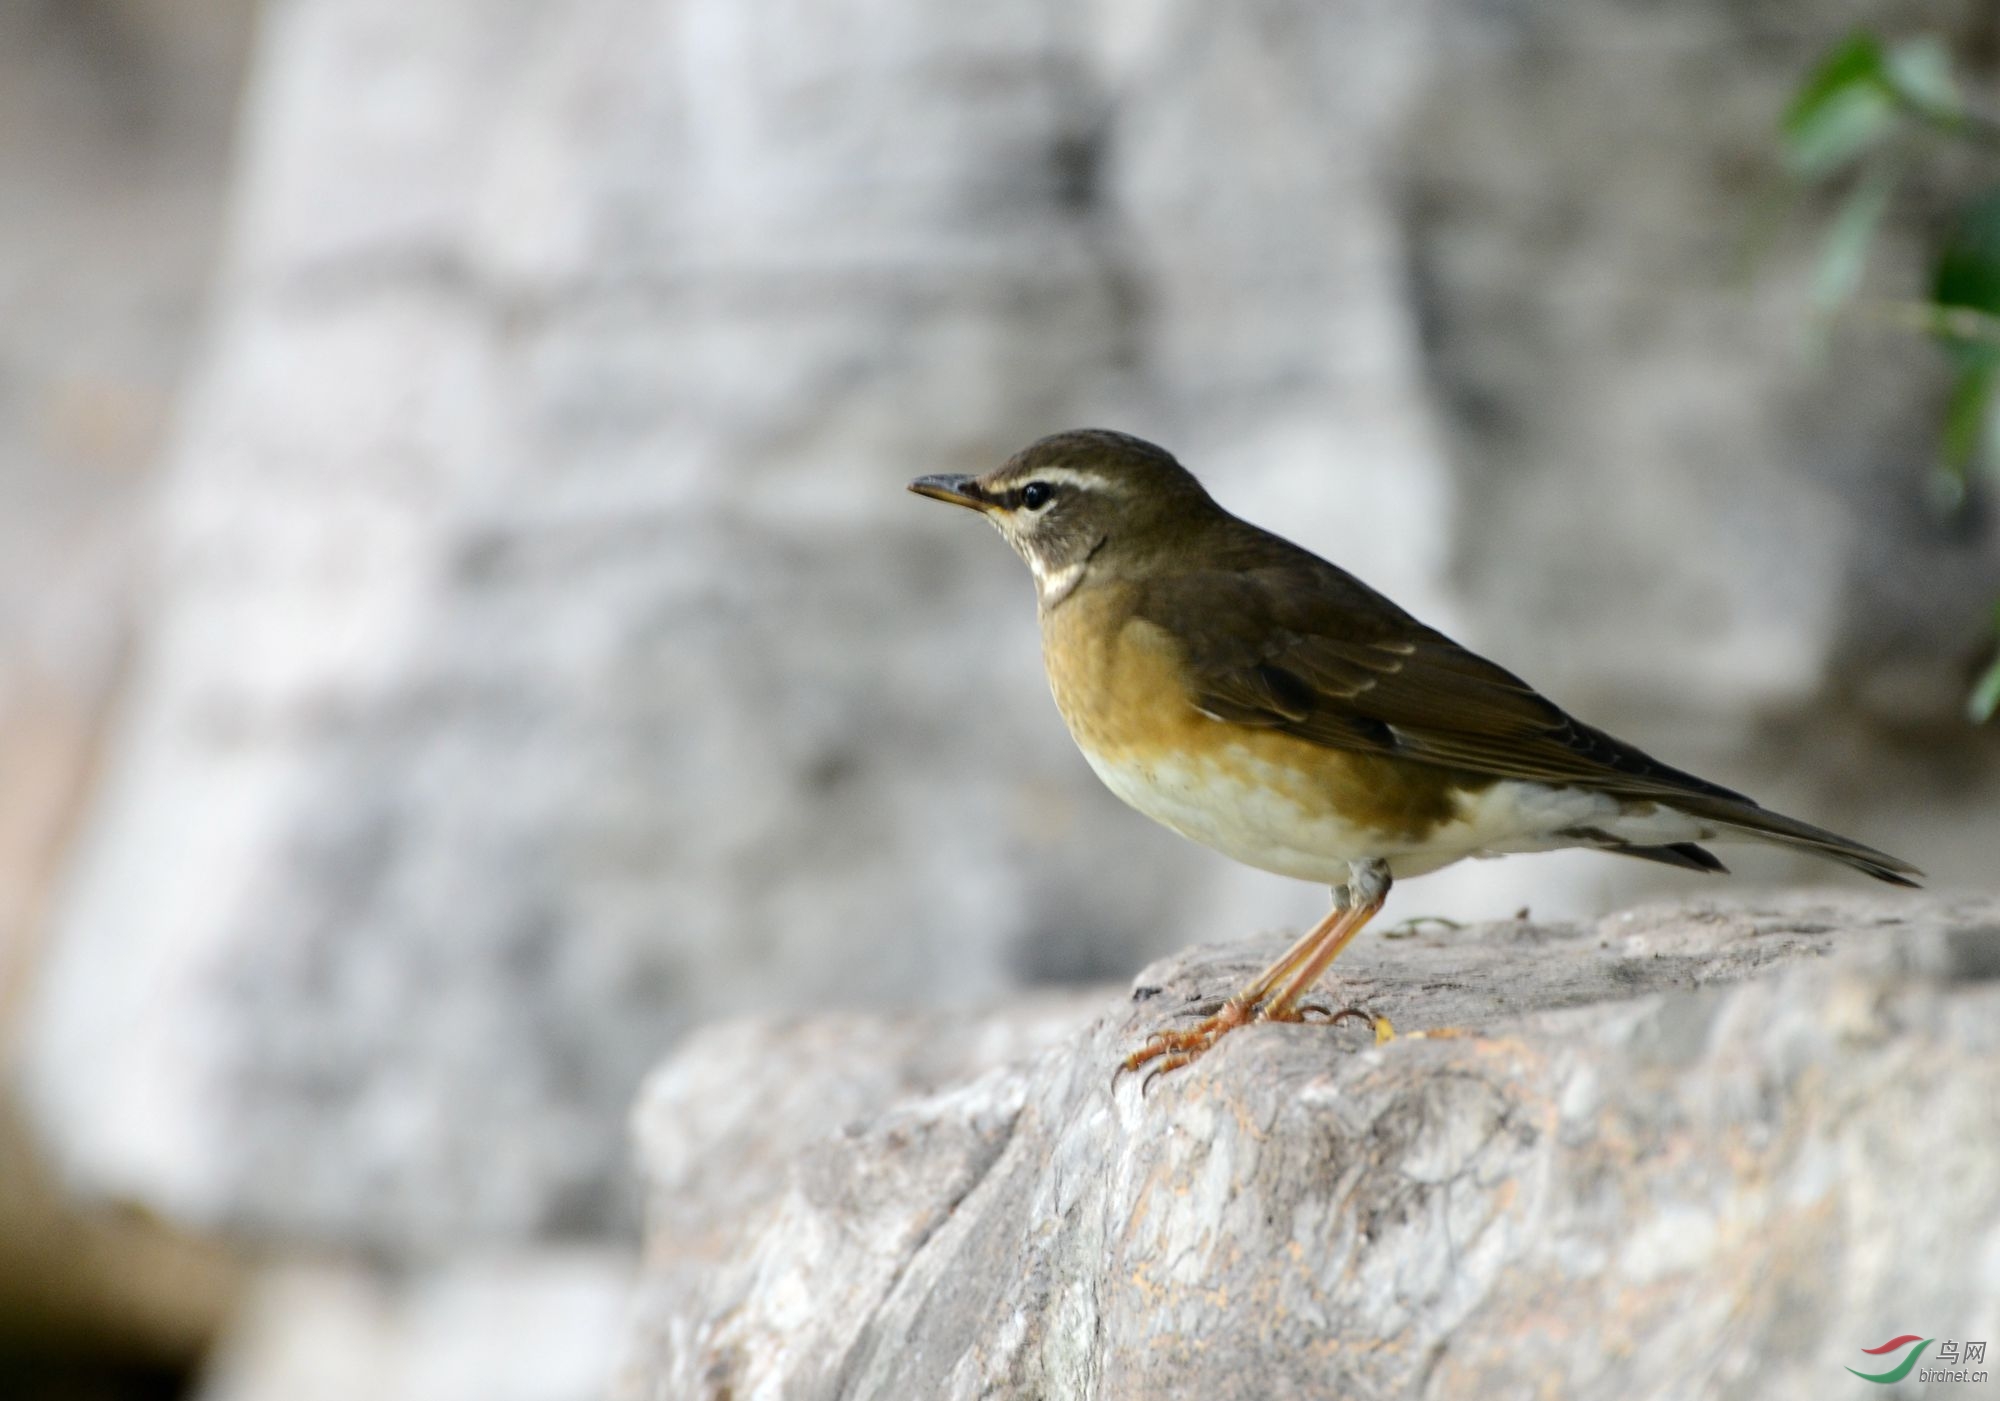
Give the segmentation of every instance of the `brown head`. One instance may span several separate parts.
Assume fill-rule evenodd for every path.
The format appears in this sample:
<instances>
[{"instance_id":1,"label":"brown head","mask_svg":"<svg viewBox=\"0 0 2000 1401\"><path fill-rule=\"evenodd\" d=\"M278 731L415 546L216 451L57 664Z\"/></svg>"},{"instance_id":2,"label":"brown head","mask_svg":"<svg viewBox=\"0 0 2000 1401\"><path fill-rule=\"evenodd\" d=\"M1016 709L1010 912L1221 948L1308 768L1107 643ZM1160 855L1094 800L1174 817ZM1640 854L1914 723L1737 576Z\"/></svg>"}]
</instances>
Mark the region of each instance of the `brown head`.
<instances>
[{"instance_id":1,"label":"brown head","mask_svg":"<svg viewBox=\"0 0 2000 1401\"><path fill-rule=\"evenodd\" d=\"M981 511L1031 567L1043 608L1052 607L1076 588L1087 571L1113 571L1147 561L1223 514L1196 480L1166 450L1130 435L1104 429L1081 429L1055 434L1037 441L983 476L933 475L910 482L910 491Z\"/></svg>"}]
</instances>

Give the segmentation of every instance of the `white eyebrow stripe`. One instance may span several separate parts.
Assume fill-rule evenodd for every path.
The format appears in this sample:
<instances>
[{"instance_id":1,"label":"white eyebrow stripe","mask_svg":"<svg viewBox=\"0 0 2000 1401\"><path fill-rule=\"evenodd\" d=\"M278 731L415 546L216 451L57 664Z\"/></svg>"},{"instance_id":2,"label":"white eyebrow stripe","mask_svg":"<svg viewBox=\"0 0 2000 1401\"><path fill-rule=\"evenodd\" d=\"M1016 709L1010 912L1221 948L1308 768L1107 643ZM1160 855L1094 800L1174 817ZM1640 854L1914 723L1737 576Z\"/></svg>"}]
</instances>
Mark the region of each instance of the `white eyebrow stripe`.
<instances>
[{"instance_id":1,"label":"white eyebrow stripe","mask_svg":"<svg viewBox=\"0 0 2000 1401\"><path fill-rule=\"evenodd\" d=\"M1081 487L1105 489L1115 489L1115 485L1110 478L1094 472L1062 467L1048 467L1023 474L1016 487L1035 481Z\"/></svg>"}]
</instances>

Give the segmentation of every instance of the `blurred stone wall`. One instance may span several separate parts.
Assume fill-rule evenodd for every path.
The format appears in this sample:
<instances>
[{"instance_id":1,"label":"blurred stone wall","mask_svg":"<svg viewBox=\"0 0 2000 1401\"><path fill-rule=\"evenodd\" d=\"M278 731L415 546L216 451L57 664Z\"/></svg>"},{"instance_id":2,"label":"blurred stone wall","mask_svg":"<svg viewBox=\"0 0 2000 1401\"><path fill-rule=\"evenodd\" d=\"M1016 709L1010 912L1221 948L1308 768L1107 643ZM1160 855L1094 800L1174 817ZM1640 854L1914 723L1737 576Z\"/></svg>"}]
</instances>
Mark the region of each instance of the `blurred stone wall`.
<instances>
[{"instance_id":1,"label":"blurred stone wall","mask_svg":"<svg viewBox=\"0 0 2000 1401\"><path fill-rule=\"evenodd\" d=\"M33 1023L29 1083L45 1134L75 1180L216 1229L425 1259L469 1244L604 1238L626 1218L621 1119L639 1075L689 1024L731 1009L984 999L1023 981L1122 977L1153 954L1309 916L1324 894L1226 866L1118 808L1077 759L1043 695L1028 580L987 533L901 493L918 471L979 469L1048 429L1106 422L1171 444L1231 506L1317 548L1647 747L1916 859L1949 883L1990 884L2000 758L1955 710L2000 564L1991 525L1948 531L1922 508L1937 390L1922 345L1845 336L1824 366L1803 358L1799 239L1745 280L1732 255L1768 180L1771 121L1790 83L1862 7L1704 2L1565 6L1267 0L1232 7L604 0L547 8L477 0L288 0L264 12L213 331L169 458L118 739L56 911ZM1552 857L1446 874L1400 893L1399 913L1595 909L1665 877L1598 857Z\"/></svg>"},{"instance_id":2,"label":"blurred stone wall","mask_svg":"<svg viewBox=\"0 0 2000 1401\"><path fill-rule=\"evenodd\" d=\"M175 391L194 344L224 211L234 117L254 0L31 0L0 7L0 1027L18 998L39 913L77 811L125 648L131 567L149 474L168 430Z\"/></svg>"},{"instance_id":3,"label":"blurred stone wall","mask_svg":"<svg viewBox=\"0 0 2000 1401\"><path fill-rule=\"evenodd\" d=\"M107 1396L127 1382L159 1390L196 1358L231 1303L232 1271L223 1254L176 1237L145 1211L80 1211L41 1163L8 1081L18 1017L41 950L51 887L86 808L129 651L134 570L157 455L168 435L178 383L193 352L226 203L235 108L249 45L253 0L17 0L0 6L0 1396Z\"/></svg>"}]
</instances>

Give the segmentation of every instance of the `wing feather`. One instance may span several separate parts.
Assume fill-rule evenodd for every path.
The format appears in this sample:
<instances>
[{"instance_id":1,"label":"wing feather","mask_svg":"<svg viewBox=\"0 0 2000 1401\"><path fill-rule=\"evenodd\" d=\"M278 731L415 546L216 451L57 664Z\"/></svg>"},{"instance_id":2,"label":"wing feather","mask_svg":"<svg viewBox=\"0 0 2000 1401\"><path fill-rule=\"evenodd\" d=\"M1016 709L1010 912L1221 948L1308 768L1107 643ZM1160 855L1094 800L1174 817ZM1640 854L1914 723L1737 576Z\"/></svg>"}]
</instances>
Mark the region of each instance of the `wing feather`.
<instances>
[{"instance_id":1,"label":"wing feather","mask_svg":"<svg viewBox=\"0 0 2000 1401\"><path fill-rule=\"evenodd\" d=\"M1141 588L1134 615L1170 633L1181 649L1185 683L1197 708L1220 721L1283 732L1328 747L1397 756L1488 777L1585 788L1637 802L1658 801L1721 827L1811 850L1893 883L1908 884L1915 867L1844 837L1764 808L1739 793L1681 771L1565 713L1518 677L1427 627L1344 571L1284 540L1231 520L1249 534L1217 549L1218 568L1152 578Z\"/></svg>"},{"instance_id":2,"label":"wing feather","mask_svg":"<svg viewBox=\"0 0 2000 1401\"><path fill-rule=\"evenodd\" d=\"M1491 776L1571 784L1640 796L1691 793L1741 800L1741 796L1670 767L1570 717L1519 678L1424 626L1344 572L1300 550L1297 557L1263 567L1186 573L1154 580L1142 591L1135 612L1177 638L1195 705L1218 720L1281 731L1327 746L1398 755Z\"/></svg>"}]
</instances>

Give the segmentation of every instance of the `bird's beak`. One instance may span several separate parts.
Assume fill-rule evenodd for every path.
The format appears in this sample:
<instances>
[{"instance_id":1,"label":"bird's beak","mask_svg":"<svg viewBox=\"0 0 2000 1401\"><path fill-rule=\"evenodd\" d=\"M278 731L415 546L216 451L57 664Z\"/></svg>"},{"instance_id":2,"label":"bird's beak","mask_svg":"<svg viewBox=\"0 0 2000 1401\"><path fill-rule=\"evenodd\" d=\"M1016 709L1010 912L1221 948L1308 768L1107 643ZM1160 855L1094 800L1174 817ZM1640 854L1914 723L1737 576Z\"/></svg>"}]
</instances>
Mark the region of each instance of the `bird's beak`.
<instances>
[{"instance_id":1,"label":"bird's beak","mask_svg":"<svg viewBox=\"0 0 2000 1401\"><path fill-rule=\"evenodd\" d=\"M961 506L984 510L990 503L981 493L976 480L971 476L952 474L940 474L921 477L908 484L908 491Z\"/></svg>"}]
</instances>

